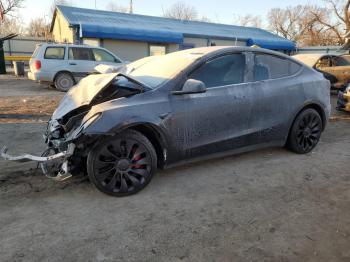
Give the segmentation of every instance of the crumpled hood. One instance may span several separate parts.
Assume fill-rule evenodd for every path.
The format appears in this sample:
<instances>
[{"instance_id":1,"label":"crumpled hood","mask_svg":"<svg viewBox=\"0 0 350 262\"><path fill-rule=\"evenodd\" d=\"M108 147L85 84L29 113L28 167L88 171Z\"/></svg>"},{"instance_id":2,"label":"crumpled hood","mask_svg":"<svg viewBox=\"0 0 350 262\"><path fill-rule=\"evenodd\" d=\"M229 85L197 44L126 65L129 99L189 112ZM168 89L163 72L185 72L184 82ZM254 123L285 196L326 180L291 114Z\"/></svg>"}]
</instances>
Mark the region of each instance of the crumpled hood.
<instances>
[{"instance_id":1,"label":"crumpled hood","mask_svg":"<svg viewBox=\"0 0 350 262\"><path fill-rule=\"evenodd\" d=\"M76 85L68 91L61 101L59 105L52 115L52 119L58 119L62 117L71 111L82 106L87 105L96 97L96 95L100 93L118 74L116 73L109 74L102 74L90 75L84 78Z\"/></svg>"}]
</instances>

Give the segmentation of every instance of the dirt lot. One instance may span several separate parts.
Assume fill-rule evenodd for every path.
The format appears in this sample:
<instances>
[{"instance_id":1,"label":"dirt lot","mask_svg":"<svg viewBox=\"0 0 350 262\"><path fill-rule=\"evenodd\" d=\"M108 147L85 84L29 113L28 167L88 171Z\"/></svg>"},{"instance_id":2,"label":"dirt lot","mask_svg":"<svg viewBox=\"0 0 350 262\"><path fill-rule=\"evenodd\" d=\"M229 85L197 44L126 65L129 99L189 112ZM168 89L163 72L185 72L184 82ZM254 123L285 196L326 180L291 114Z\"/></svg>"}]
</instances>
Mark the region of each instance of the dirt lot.
<instances>
[{"instance_id":1,"label":"dirt lot","mask_svg":"<svg viewBox=\"0 0 350 262\"><path fill-rule=\"evenodd\" d=\"M280 148L268 149L210 161L202 162L159 172L149 186L137 195L125 198L112 198L98 192L92 185L82 178L73 179L62 183L55 183L41 176L34 164L17 164L0 161L0 261L350 261L350 212L349 208L350 184L349 162L350 152L350 120L335 120L327 128L318 147L309 155L297 155ZM43 145L41 136L45 128L44 124L33 120L31 124L7 123L0 124L0 145L8 144L13 152L26 152L41 153ZM0 94L3 95L3 83L0 79ZM344 119L345 115L337 113L336 118ZM59 93L53 92L51 98Z\"/></svg>"}]
</instances>

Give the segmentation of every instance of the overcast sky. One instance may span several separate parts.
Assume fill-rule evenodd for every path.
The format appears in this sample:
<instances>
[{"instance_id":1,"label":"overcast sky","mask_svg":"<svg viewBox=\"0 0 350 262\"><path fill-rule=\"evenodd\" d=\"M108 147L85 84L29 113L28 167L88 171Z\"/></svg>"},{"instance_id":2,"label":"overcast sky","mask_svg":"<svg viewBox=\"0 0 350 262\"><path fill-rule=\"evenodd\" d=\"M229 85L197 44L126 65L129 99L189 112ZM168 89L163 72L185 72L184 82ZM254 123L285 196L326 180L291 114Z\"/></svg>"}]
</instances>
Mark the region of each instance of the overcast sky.
<instances>
[{"instance_id":1,"label":"overcast sky","mask_svg":"<svg viewBox=\"0 0 350 262\"><path fill-rule=\"evenodd\" d=\"M239 15L252 14L265 16L269 9L276 7L284 7L292 5L314 3L320 3L322 0L241 0L187 0L186 3L195 7L201 16L205 16L214 22L232 24L234 15ZM20 12L24 22L28 23L32 17L42 17L46 16L46 19L49 19L50 9L53 0L25 0L23 7ZM161 16L163 14L162 9L166 9L178 0L134 0L134 13L149 15ZM105 9L108 3L112 1L119 5L128 6L129 0L96 0L97 9ZM86 8L95 8L95 0L71 0L74 6Z\"/></svg>"}]
</instances>

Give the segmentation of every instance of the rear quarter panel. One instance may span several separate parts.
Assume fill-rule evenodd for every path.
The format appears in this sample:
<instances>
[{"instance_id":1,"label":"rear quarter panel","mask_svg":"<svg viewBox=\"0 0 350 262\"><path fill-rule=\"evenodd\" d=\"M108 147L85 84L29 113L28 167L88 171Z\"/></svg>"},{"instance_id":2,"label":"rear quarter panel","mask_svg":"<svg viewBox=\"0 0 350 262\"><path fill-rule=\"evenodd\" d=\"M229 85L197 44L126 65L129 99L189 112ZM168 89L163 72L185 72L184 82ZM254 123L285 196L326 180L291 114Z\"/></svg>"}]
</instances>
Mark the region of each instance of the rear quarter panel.
<instances>
[{"instance_id":1,"label":"rear quarter panel","mask_svg":"<svg viewBox=\"0 0 350 262\"><path fill-rule=\"evenodd\" d=\"M299 81L301 82L302 92L304 99L303 103L299 105L294 111L294 115L290 121L290 125L294 119L299 112L305 107L311 105L318 105L323 110L324 114L323 116L325 121L328 121L330 114L331 110L330 95L330 82L324 78L322 74L310 68L305 67L303 71L299 77Z\"/></svg>"}]
</instances>

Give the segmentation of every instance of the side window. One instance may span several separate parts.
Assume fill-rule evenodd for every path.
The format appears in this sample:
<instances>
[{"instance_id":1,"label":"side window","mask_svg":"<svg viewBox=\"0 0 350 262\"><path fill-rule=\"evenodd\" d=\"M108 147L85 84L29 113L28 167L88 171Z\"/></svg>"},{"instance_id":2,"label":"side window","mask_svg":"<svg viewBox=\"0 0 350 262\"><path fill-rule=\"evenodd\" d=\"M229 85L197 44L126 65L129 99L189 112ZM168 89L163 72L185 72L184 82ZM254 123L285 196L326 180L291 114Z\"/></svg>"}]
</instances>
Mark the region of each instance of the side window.
<instances>
[{"instance_id":1,"label":"side window","mask_svg":"<svg viewBox=\"0 0 350 262\"><path fill-rule=\"evenodd\" d=\"M326 67L330 67L331 61L330 57L326 56L327 57L322 57L321 59L317 61L316 66L316 68Z\"/></svg>"},{"instance_id":2,"label":"side window","mask_svg":"<svg viewBox=\"0 0 350 262\"><path fill-rule=\"evenodd\" d=\"M44 58L45 59L54 59L63 60L64 58L65 48L63 47L47 47L45 51Z\"/></svg>"},{"instance_id":3,"label":"side window","mask_svg":"<svg viewBox=\"0 0 350 262\"><path fill-rule=\"evenodd\" d=\"M93 56L94 54L95 61L99 61L110 62L120 63L120 61L113 56L107 52L103 50L99 49L93 49Z\"/></svg>"},{"instance_id":4,"label":"side window","mask_svg":"<svg viewBox=\"0 0 350 262\"><path fill-rule=\"evenodd\" d=\"M90 48L81 48L71 47L73 48L69 48L69 54L68 56L70 60L87 60L94 61L94 59L92 51Z\"/></svg>"},{"instance_id":5,"label":"side window","mask_svg":"<svg viewBox=\"0 0 350 262\"><path fill-rule=\"evenodd\" d=\"M301 66L298 64L288 59L272 55L266 54L256 54L254 64L254 80L259 81L271 79L275 79L290 76L296 73L300 70Z\"/></svg>"},{"instance_id":6,"label":"side window","mask_svg":"<svg viewBox=\"0 0 350 262\"><path fill-rule=\"evenodd\" d=\"M332 58L332 66L350 66L350 65L349 61L342 57L336 57L336 56Z\"/></svg>"},{"instance_id":7,"label":"side window","mask_svg":"<svg viewBox=\"0 0 350 262\"><path fill-rule=\"evenodd\" d=\"M205 83L207 88L229 85L234 84L238 84L244 82L244 78L246 65L245 56L244 54L233 54L220 57L210 61L203 65L192 73L188 78L199 80Z\"/></svg>"}]
</instances>

